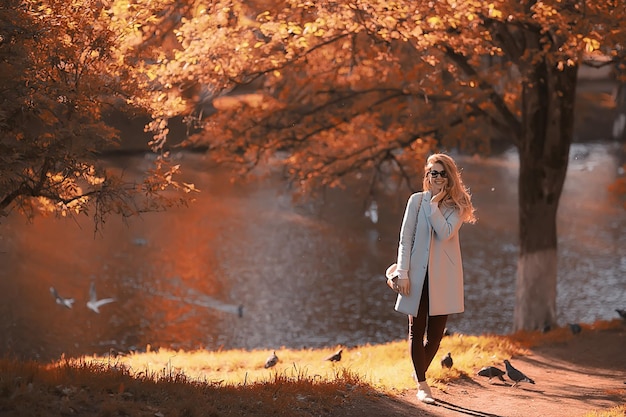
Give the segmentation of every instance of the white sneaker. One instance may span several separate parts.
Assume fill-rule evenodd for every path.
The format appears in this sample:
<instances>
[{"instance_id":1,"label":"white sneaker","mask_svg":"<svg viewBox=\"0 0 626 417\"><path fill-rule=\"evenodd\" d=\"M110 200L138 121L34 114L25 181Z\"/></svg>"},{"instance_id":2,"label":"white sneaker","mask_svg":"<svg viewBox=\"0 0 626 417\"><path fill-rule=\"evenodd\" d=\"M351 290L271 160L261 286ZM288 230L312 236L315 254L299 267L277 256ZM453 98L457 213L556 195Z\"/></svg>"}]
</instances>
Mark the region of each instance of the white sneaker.
<instances>
[{"instance_id":1,"label":"white sneaker","mask_svg":"<svg viewBox=\"0 0 626 417\"><path fill-rule=\"evenodd\" d=\"M435 400L432 396L431 390L426 381L423 381L418 383L418 387L417 398L418 400L427 404L434 404Z\"/></svg>"}]
</instances>

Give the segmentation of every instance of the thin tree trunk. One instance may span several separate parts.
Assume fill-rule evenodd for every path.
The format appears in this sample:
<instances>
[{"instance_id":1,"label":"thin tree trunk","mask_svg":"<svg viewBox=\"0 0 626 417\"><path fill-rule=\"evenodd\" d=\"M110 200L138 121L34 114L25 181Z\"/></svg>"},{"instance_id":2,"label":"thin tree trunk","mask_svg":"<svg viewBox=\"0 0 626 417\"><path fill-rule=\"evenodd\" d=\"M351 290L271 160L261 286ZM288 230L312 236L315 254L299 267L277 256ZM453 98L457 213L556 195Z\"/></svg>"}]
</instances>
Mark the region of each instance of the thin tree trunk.
<instances>
[{"instance_id":1,"label":"thin tree trunk","mask_svg":"<svg viewBox=\"0 0 626 417\"><path fill-rule=\"evenodd\" d=\"M613 120L612 136L614 140L622 141L626 141L626 83L620 82L616 87L616 95L615 99L616 103L616 111L614 121Z\"/></svg>"},{"instance_id":2,"label":"thin tree trunk","mask_svg":"<svg viewBox=\"0 0 626 417\"><path fill-rule=\"evenodd\" d=\"M558 206L568 166L570 144L573 136L574 107L577 67L567 67L562 71L557 70L555 63L543 62L537 63L531 76L523 84L522 132L519 147L520 168L519 183L519 226L520 248L517 276L516 299L514 314L514 330L535 330L555 325L557 321L557 232L556 223Z\"/></svg>"}]
</instances>

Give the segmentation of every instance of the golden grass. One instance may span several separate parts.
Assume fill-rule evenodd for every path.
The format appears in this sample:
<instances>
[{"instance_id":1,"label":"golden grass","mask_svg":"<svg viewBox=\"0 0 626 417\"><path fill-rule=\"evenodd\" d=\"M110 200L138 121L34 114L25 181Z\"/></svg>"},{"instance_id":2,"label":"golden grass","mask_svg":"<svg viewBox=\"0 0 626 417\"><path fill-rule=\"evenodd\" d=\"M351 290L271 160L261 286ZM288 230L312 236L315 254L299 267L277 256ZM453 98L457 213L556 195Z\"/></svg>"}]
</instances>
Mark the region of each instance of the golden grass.
<instances>
[{"instance_id":1,"label":"golden grass","mask_svg":"<svg viewBox=\"0 0 626 417\"><path fill-rule=\"evenodd\" d=\"M269 350L187 351L160 350L114 357L91 356L69 361L71 367L85 363L124 369L131 375L141 377L160 378L182 375L190 381L224 385L244 385L269 382L278 376L287 380L299 380L306 379L328 383L341 378L343 374L357 375L360 380L379 390L390 393L415 388L407 341L398 341L380 345L367 345L343 349L342 359L339 363L324 360L337 350L328 348L299 350L283 349L275 350L280 362L274 367L269 369L264 368L265 359L273 352ZM527 352L519 343L502 336L482 336L452 335L443 339L439 352L453 352L454 366L451 370L442 368L437 357L428 373L429 381L436 383L443 383L475 372L483 366L493 364L501 365L503 360Z\"/></svg>"},{"instance_id":2,"label":"golden grass","mask_svg":"<svg viewBox=\"0 0 626 417\"><path fill-rule=\"evenodd\" d=\"M285 410L289 411L288 415L319 415L341 404L352 391L367 389L356 376L346 372L339 372L333 381L319 381L303 376L287 378L275 373L265 381L247 385L234 385L195 381L182 374L165 369L154 373L144 372L133 372L120 364L106 364L98 361L68 360L46 366L33 362L22 362L0 359L0 414L4 417L77 415L86 416L137 416L141 415L190 417L195 416L285 415Z\"/></svg>"},{"instance_id":3,"label":"golden grass","mask_svg":"<svg viewBox=\"0 0 626 417\"><path fill-rule=\"evenodd\" d=\"M586 414L582 417L626 417L626 405L623 405L612 408L608 410L598 411L594 411Z\"/></svg>"},{"instance_id":4,"label":"golden grass","mask_svg":"<svg viewBox=\"0 0 626 417\"><path fill-rule=\"evenodd\" d=\"M558 343L565 342L572 339L574 336L568 326L557 328L545 333L540 332L520 331L507 337L516 343L526 348L531 348L535 346L543 345L551 343ZM608 321L600 321L590 324L580 323L583 332L597 330L603 330L614 329L623 325L624 320L620 319L615 319Z\"/></svg>"},{"instance_id":5,"label":"golden grass","mask_svg":"<svg viewBox=\"0 0 626 417\"><path fill-rule=\"evenodd\" d=\"M87 416L140 415L196 416L241 415L283 415L284 410L291 410L294 415L326 415L352 395L396 395L415 388L406 340L379 345L367 345L343 349L342 361L330 362L323 359L335 352L336 348L310 349L276 349L279 361L275 367L266 370L263 365L271 350L192 351L188 352L163 349L119 356L89 356L73 359L63 359L47 365L35 362L22 362L8 359L0 360L0 414L8 416L44 416L78 414ZM483 366L494 365L502 368L502 360L529 353L529 348L543 344L564 342L573 337L567 327L546 333L522 332L507 336L485 335L481 336L455 335L444 337L439 352L428 372L429 383L442 388L452 380L473 376ZM583 325L583 329L596 330L613 328L622 325L621 320ZM440 356L451 351L454 362L453 369L444 369L439 365ZM618 407L603 414L590 414L586 417L624 417L624 407Z\"/></svg>"}]
</instances>

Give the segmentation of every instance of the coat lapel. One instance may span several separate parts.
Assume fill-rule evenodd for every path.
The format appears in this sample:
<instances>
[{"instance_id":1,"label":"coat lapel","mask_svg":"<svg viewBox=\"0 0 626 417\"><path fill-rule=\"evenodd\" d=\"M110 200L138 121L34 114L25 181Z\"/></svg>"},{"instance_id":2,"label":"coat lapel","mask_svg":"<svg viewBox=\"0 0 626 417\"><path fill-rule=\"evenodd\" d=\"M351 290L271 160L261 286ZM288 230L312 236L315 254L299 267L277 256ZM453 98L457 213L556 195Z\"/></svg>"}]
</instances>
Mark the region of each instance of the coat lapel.
<instances>
[{"instance_id":1,"label":"coat lapel","mask_svg":"<svg viewBox=\"0 0 626 417\"><path fill-rule=\"evenodd\" d=\"M454 213L454 209L450 207L444 207L443 210L441 210L443 216L447 219L450 215Z\"/></svg>"}]
</instances>

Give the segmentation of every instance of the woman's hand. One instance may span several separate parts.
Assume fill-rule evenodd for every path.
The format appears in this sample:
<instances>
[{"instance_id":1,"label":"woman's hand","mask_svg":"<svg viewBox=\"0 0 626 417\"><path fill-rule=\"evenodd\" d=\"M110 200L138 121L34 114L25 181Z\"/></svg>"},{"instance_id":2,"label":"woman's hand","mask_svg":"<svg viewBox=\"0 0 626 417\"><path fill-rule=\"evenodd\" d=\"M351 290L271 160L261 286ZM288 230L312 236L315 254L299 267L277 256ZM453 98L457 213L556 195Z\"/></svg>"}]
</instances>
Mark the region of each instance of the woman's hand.
<instances>
[{"instance_id":1,"label":"woman's hand","mask_svg":"<svg viewBox=\"0 0 626 417\"><path fill-rule=\"evenodd\" d=\"M410 282L409 278L403 279L398 278L396 282L397 288L398 293L405 296L409 294L410 288Z\"/></svg>"},{"instance_id":2,"label":"woman's hand","mask_svg":"<svg viewBox=\"0 0 626 417\"><path fill-rule=\"evenodd\" d=\"M439 203L443 200L444 200L447 194L447 190L444 188L443 187L440 191L431 198L431 202L434 203Z\"/></svg>"}]
</instances>

